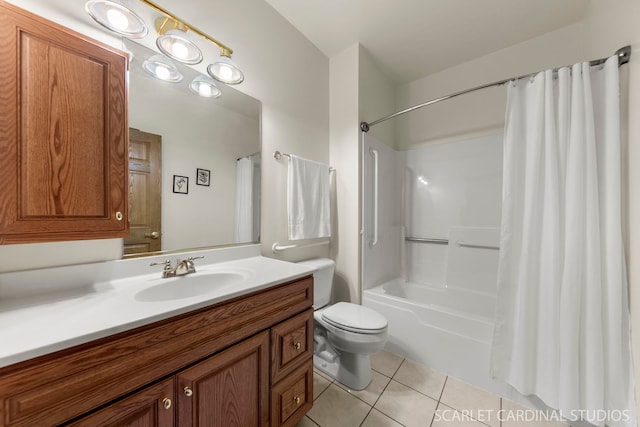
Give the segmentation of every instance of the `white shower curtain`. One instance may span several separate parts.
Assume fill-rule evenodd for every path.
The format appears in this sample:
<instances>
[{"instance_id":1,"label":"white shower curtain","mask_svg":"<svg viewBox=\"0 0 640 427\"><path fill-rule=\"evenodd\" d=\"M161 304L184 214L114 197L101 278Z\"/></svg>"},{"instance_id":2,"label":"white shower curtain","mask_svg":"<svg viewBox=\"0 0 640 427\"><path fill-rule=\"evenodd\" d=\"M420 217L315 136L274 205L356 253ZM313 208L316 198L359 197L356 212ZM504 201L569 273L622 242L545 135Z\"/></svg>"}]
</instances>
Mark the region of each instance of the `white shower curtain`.
<instances>
[{"instance_id":1,"label":"white shower curtain","mask_svg":"<svg viewBox=\"0 0 640 427\"><path fill-rule=\"evenodd\" d=\"M251 156L238 159L236 165L236 194L235 217L235 242L238 243L254 242L253 234L253 174L254 166Z\"/></svg>"},{"instance_id":2,"label":"white shower curtain","mask_svg":"<svg viewBox=\"0 0 640 427\"><path fill-rule=\"evenodd\" d=\"M566 417L583 419L597 425L636 426L633 377L629 333L628 290L622 237L619 87L617 57L611 57L604 66L590 67L588 62L554 72L547 71L511 84L508 93L504 148L503 201L496 321L490 367L494 377L506 381L524 395L534 395Z\"/></svg>"}]
</instances>

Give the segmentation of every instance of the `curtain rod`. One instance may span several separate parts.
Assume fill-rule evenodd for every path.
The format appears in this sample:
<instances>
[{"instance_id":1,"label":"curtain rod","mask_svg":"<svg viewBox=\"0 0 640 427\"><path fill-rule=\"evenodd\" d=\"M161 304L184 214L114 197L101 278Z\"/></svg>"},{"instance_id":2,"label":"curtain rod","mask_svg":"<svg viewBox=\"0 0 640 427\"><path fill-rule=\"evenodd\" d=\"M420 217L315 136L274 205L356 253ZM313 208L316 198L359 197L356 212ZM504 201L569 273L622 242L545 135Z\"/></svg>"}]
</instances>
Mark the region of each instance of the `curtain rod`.
<instances>
[{"instance_id":1,"label":"curtain rod","mask_svg":"<svg viewBox=\"0 0 640 427\"><path fill-rule=\"evenodd\" d=\"M500 86L511 81L533 76L539 73L538 72L528 74L510 78L487 84L440 97L414 106L400 111L376 120L369 123L363 120L360 124L360 129L364 132L368 132L371 127L385 121L415 110L446 100L465 94L479 90L495 86ZM626 46L617 50L615 54L618 58L618 66L621 66L629 62L631 54L631 46ZM588 62L592 66L603 64L608 58L602 58ZM558 70L557 67L554 71Z\"/></svg>"}]
</instances>

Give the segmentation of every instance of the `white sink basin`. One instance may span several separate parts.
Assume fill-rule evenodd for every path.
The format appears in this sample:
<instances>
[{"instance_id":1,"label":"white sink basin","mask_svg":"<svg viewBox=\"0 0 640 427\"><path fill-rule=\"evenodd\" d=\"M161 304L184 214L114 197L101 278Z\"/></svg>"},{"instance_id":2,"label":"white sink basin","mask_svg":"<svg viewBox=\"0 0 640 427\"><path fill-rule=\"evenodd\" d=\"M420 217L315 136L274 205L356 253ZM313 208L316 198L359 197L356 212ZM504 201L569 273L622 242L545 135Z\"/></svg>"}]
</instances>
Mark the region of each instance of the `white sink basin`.
<instances>
[{"instance_id":1,"label":"white sink basin","mask_svg":"<svg viewBox=\"0 0 640 427\"><path fill-rule=\"evenodd\" d=\"M226 270L206 271L201 271L188 275L162 279L157 279L158 283L140 291L134 295L134 300L142 302L154 302L184 299L203 295L220 291L236 285L252 276L250 271L231 269Z\"/></svg>"}]
</instances>

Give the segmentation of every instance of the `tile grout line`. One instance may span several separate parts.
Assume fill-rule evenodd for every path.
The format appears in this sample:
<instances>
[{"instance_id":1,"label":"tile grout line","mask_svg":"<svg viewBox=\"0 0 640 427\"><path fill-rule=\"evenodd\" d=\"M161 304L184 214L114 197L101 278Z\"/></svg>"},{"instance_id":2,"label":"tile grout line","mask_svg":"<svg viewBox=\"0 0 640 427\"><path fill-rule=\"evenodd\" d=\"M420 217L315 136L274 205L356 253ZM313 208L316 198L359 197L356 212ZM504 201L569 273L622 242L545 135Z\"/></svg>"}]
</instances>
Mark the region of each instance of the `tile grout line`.
<instances>
[{"instance_id":1,"label":"tile grout line","mask_svg":"<svg viewBox=\"0 0 640 427\"><path fill-rule=\"evenodd\" d=\"M350 393L353 396L357 398L366 404L370 406L370 408L368 412L362 421L359 426L362 427L362 426L368 417L374 409L375 404L376 404L384 392L386 390L392 379L388 377L382 373L374 369L371 369L380 375L384 376L385 378L389 378L389 380L382 390L373 403L374 404L370 404L357 396ZM397 422L397 421L388 415L381 411L378 412L380 412L391 419Z\"/></svg>"},{"instance_id":2,"label":"tile grout line","mask_svg":"<svg viewBox=\"0 0 640 427\"><path fill-rule=\"evenodd\" d=\"M400 368L406 359L404 357L403 359L394 372L391 377L387 377L385 374L374 369L372 370L387 378L389 378L389 380L371 406L369 411L363 420L360 424L360 427L363 425L367 418L375 408L375 406L381 397L393 380L393 378ZM394 418L389 415L379 410L378 411L382 414L402 426L405 426ZM369 403L362 401L367 404Z\"/></svg>"},{"instance_id":3,"label":"tile grout line","mask_svg":"<svg viewBox=\"0 0 640 427\"><path fill-rule=\"evenodd\" d=\"M451 377L447 375L440 396L438 400L438 408L440 404L440 403L456 411L456 412L460 412L464 410L465 409L459 409L448 405L443 402L442 401L442 397L444 393L448 380ZM471 419L478 423L479 423L486 427L492 427L492 426L481 421L473 417L471 417ZM499 396L494 394L495 396L499 398L499 408L497 409L501 410L502 408L502 397ZM502 422L500 419L500 422L499 427L504 427L502 426Z\"/></svg>"},{"instance_id":4,"label":"tile grout line","mask_svg":"<svg viewBox=\"0 0 640 427\"><path fill-rule=\"evenodd\" d=\"M437 400L436 408L432 417L429 427L432 427L435 419L435 415L438 410L440 406L441 400L444 393L444 390L446 386L449 376L447 375L443 384L441 391Z\"/></svg>"}]
</instances>

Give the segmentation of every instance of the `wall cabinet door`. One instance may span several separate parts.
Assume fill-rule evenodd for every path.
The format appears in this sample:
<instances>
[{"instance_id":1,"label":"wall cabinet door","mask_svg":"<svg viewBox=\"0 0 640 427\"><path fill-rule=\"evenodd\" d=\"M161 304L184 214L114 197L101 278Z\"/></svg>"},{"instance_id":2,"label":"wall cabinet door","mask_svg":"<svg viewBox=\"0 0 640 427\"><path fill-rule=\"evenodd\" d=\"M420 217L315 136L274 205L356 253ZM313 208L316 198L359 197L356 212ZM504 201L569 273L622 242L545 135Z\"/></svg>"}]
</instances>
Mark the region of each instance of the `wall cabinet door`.
<instances>
[{"instance_id":1,"label":"wall cabinet door","mask_svg":"<svg viewBox=\"0 0 640 427\"><path fill-rule=\"evenodd\" d=\"M169 379L162 382L146 388L126 398L116 402L104 408L69 425L71 427L173 427L175 418L174 397L174 379Z\"/></svg>"},{"instance_id":2,"label":"wall cabinet door","mask_svg":"<svg viewBox=\"0 0 640 427\"><path fill-rule=\"evenodd\" d=\"M178 391L178 416L177 425L182 426L214 427L249 427L268 426L269 420L269 331L264 331L181 372L177 377Z\"/></svg>"},{"instance_id":3,"label":"wall cabinet door","mask_svg":"<svg viewBox=\"0 0 640 427\"><path fill-rule=\"evenodd\" d=\"M127 170L128 144L126 71L129 64L124 53L11 5L0 2L0 94L0 183L0 243L21 243L60 240L123 237L128 233L127 216Z\"/></svg>"}]
</instances>

